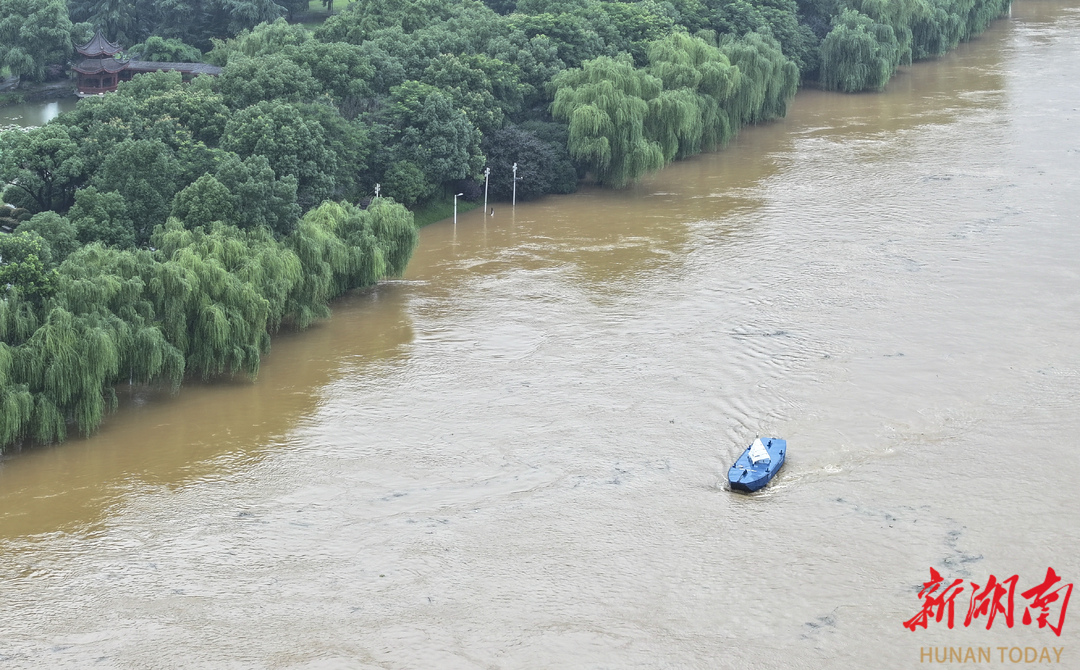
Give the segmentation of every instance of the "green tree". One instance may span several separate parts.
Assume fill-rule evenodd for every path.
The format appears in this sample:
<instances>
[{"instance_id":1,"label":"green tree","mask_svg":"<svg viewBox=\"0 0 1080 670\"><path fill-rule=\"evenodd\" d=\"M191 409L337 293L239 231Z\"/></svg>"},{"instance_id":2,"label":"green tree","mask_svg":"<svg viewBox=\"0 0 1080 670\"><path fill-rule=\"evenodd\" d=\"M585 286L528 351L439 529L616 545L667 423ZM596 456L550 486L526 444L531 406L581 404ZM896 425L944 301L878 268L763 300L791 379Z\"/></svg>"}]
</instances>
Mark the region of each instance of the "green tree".
<instances>
[{"instance_id":1,"label":"green tree","mask_svg":"<svg viewBox=\"0 0 1080 670\"><path fill-rule=\"evenodd\" d=\"M37 213L28 221L20 225L18 233L35 233L43 239L48 245L50 253L48 254L52 263L58 264L79 247L76 228L68 219L52 211Z\"/></svg>"},{"instance_id":2,"label":"green tree","mask_svg":"<svg viewBox=\"0 0 1080 670\"><path fill-rule=\"evenodd\" d=\"M326 202L306 214L286 242L299 259L303 268L302 279L289 297L286 311L300 327L306 327L314 320L328 315L327 302L349 289L370 285L385 276L396 276L402 274L418 240L412 213L389 198L378 198L365 211L347 203Z\"/></svg>"},{"instance_id":3,"label":"green tree","mask_svg":"<svg viewBox=\"0 0 1080 670\"><path fill-rule=\"evenodd\" d=\"M0 68L7 66L12 74L36 81L43 80L47 65L66 62L73 52L72 33L74 29L64 0L0 0Z\"/></svg>"},{"instance_id":4,"label":"green tree","mask_svg":"<svg viewBox=\"0 0 1080 670\"><path fill-rule=\"evenodd\" d=\"M212 222L219 221L229 225L236 225L238 218L233 197L229 190L214 177L208 174L204 175L177 193L172 202L171 215L184 223L186 228L209 227Z\"/></svg>"},{"instance_id":5,"label":"green tree","mask_svg":"<svg viewBox=\"0 0 1080 670\"><path fill-rule=\"evenodd\" d=\"M234 209L237 214L237 226L242 229L264 227L280 237L290 234L301 214L300 207L297 203L297 180L292 174L277 178L266 156L254 155L242 160L237 155L229 153L222 161L215 176L219 182L227 188L232 195Z\"/></svg>"},{"instance_id":6,"label":"green tree","mask_svg":"<svg viewBox=\"0 0 1080 670\"><path fill-rule=\"evenodd\" d=\"M243 30L234 37L226 39L213 39L213 49L206 54L206 62L221 66L225 66L233 55L242 55L254 58L260 56L284 52L287 47L301 45L312 39L310 31L300 24L290 24L283 18L279 18L271 23L262 23L249 30Z\"/></svg>"},{"instance_id":7,"label":"green tree","mask_svg":"<svg viewBox=\"0 0 1080 670\"><path fill-rule=\"evenodd\" d=\"M671 15L671 9L654 0L642 0L633 3L615 2L600 2L587 13L596 29L609 47L617 51L631 53L639 65L645 63L645 50L648 43L671 34L675 28L675 22Z\"/></svg>"},{"instance_id":8,"label":"green tree","mask_svg":"<svg viewBox=\"0 0 1080 670\"><path fill-rule=\"evenodd\" d=\"M422 171L431 193L446 182L478 175L483 165L483 155L480 149L480 134L463 112L454 108L450 96L431 86L419 82L411 81L393 89L385 107L375 118L384 137L381 163L388 167L404 162L411 163Z\"/></svg>"},{"instance_id":9,"label":"green tree","mask_svg":"<svg viewBox=\"0 0 1080 670\"><path fill-rule=\"evenodd\" d=\"M360 119L346 120L337 108L324 98L316 102L298 106L303 117L322 128L326 148L334 158L333 187L330 198L355 200L370 186L373 175L368 163L371 150L370 128Z\"/></svg>"},{"instance_id":10,"label":"green tree","mask_svg":"<svg viewBox=\"0 0 1080 670\"><path fill-rule=\"evenodd\" d=\"M730 33L740 37L752 32L771 35L777 39L784 54L796 64L801 74L808 76L816 74L818 69L820 41L809 26L799 22L799 8L795 0L723 0L715 3L708 26L719 34Z\"/></svg>"},{"instance_id":11,"label":"green tree","mask_svg":"<svg viewBox=\"0 0 1080 670\"><path fill-rule=\"evenodd\" d=\"M711 150L726 143L738 129L728 112L728 102L742 78L739 71L722 51L700 39L677 33L651 43L648 48L648 72L663 82L664 93L650 102L650 114L647 124L648 133L660 142L666 160L692 155L704 150Z\"/></svg>"},{"instance_id":12,"label":"green tree","mask_svg":"<svg viewBox=\"0 0 1080 670\"><path fill-rule=\"evenodd\" d=\"M221 94L198 88L194 83L181 87L178 75L176 86L166 90L152 92L148 91L138 94L126 83L120 90L120 95L130 95L138 99L137 114L145 119L172 119L191 134L193 139L212 146L220 142L230 112ZM151 75L141 75L130 83L135 83ZM178 73L154 73L162 75Z\"/></svg>"},{"instance_id":13,"label":"green tree","mask_svg":"<svg viewBox=\"0 0 1080 670\"><path fill-rule=\"evenodd\" d=\"M128 213L127 202L121 194L115 191L103 193L91 186L77 191L75 195L75 203L68 213L69 218L76 229L79 241L85 244L96 242L123 249L134 247L136 240L135 225Z\"/></svg>"},{"instance_id":14,"label":"green tree","mask_svg":"<svg viewBox=\"0 0 1080 670\"><path fill-rule=\"evenodd\" d=\"M166 39L156 35L148 38L144 43L133 45L126 50L131 53L138 54L141 60L156 62L187 62L191 63L200 62L203 54L196 48L186 44L177 39Z\"/></svg>"},{"instance_id":15,"label":"green tree","mask_svg":"<svg viewBox=\"0 0 1080 670\"><path fill-rule=\"evenodd\" d=\"M318 121L306 118L295 105L276 101L264 101L237 112L229 119L221 145L221 149L234 152L243 158L254 155L260 155L266 158L275 176L293 175L297 180L297 201L305 208L332 196L336 188L335 174L338 170L338 159L327 143L327 133Z\"/></svg>"},{"instance_id":16,"label":"green tree","mask_svg":"<svg viewBox=\"0 0 1080 670\"><path fill-rule=\"evenodd\" d=\"M24 131L15 131L0 133L0 181L12 185L5 193L5 199L12 201L11 191L21 192L26 198L18 203L36 212L48 210L66 211L71 204L75 189L86 179L86 166L77 140L65 125L51 123L44 126Z\"/></svg>"},{"instance_id":17,"label":"green tree","mask_svg":"<svg viewBox=\"0 0 1080 670\"><path fill-rule=\"evenodd\" d=\"M342 42L326 43L314 40L310 40L300 45L285 47L283 54L302 68L309 70L311 75L324 91L329 94L339 106L348 101L358 102L374 95L372 83L376 76L376 71L370 57L363 48Z\"/></svg>"},{"instance_id":18,"label":"green tree","mask_svg":"<svg viewBox=\"0 0 1080 670\"><path fill-rule=\"evenodd\" d=\"M487 165L494 176L489 184L491 198L498 200L511 200L513 186L513 164L518 163L517 199L529 200L551 193L568 193L576 189L577 175L565 147L566 130L561 133L562 145L542 140L533 132L514 126L508 126L484 137L482 147L487 157Z\"/></svg>"},{"instance_id":19,"label":"green tree","mask_svg":"<svg viewBox=\"0 0 1080 670\"><path fill-rule=\"evenodd\" d=\"M430 62L421 81L450 94L454 107L463 111L469 119L484 135L503 127L506 115L512 115L520 111L526 94L531 87L520 82L520 71L518 67L484 55L458 56L443 54Z\"/></svg>"},{"instance_id":20,"label":"green tree","mask_svg":"<svg viewBox=\"0 0 1080 670\"><path fill-rule=\"evenodd\" d=\"M739 125L762 122L784 117L787 111L787 105L796 92L799 81L798 67L783 54L777 41L769 34L749 33L737 39L729 35L722 40L720 48L731 64L738 68L741 76L736 82L732 95L727 98L725 107L730 118Z\"/></svg>"},{"instance_id":21,"label":"green tree","mask_svg":"<svg viewBox=\"0 0 1080 670\"><path fill-rule=\"evenodd\" d=\"M281 53L254 57L234 56L219 77L219 88L227 104L234 109L240 109L268 100L297 103L310 100L319 94L321 87L313 77L309 68L298 64Z\"/></svg>"},{"instance_id":22,"label":"green tree","mask_svg":"<svg viewBox=\"0 0 1080 670\"><path fill-rule=\"evenodd\" d=\"M5 294L16 290L19 295L35 302L42 300L53 293L56 271L47 267L49 251L46 243L39 235L29 232L20 232L12 235L0 235L0 288Z\"/></svg>"},{"instance_id":23,"label":"green tree","mask_svg":"<svg viewBox=\"0 0 1080 670\"><path fill-rule=\"evenodd\" d=\"M506 17L507 24L515 31L520 31L528 38L545 37L556 47L558 59L564 63L566 67L580 67L586 61L602 55L615 56L617 52L613 47L609 47L588 19L580 15L568 13L556 13L554 7L543 13L531 14L521 13L521 3L519 3L519 11Z\"/></svg>"},{"instance_id":24,"label":"green tree","mask_svg":"<svg viewBox=\"0 0 1080 670\"><path fill-rule=\"evenodd\" d=\"M386 193L407 206L413 206L434 196L437 192L437 185L430 182L421 167L409 160L399 160L391 164L386 170L382 179L383 187Z\"/></svg>"},{"instance_id":25,"label":"green tree","mask_svg":"<svg viewBox=\"0 0 1080 670\"><path fill-rule=\"evenodd\" d=\"M0 339L0 452L4 446L17 441L26 431L32 420L34 405L33 396L25 384L14 383L12 372L13 355L10 347Z\"/></svg>"},{"instance_id":26,"label":"green tree","mask_svg":"<svg viewBox=\"0 0 1080 670\"><path fill-rule=\"evenodd\" d=\"M636 68L628 55L617 59L602 57L586 62L582 68L563 71L552 80L551 87L555 92L551 110L554 118L569 124L568 148L574 159L586 165L600 183L621 187L650 171L664 166L664 153L660 144L647 136L645 125L650 110L648 101L658 96L662 89L662 80Z\"/></svg>"},{"instance_id":27,"label":"green tree","mask_svg":"<svg viewBox=\"0 0 1080 670\"><path fill-rule=\"evenodd\" d=\"M154 227L163 223L168 215L174 195L182 186L180 179L182 167L172 150L159 140L124 140L110 152L89 182L101 192L115 191L122 195L127 204L127 213L134 225L136 243L140 245L146 244Z\"/></svg>"},{"instance_id":28,"label":"green tree","mask_svg":"<svg viewBox=\"0 0 1080 670\"><path fill-rule=\"evenodd\" d=\"M356 0L349 3L345 10L331 17L315 31L315 38L325 42L348 42L352 44L359 44L368 39L376 32L392 27L396 27L409 34L440 21L444 21L460 9L460 0L449 2L442 0Z\"/></svg>"},{"instance_id":29,"label":"green tree","mask_svg":"<svg viewBox=\"0 0 1080 670\"><path fill-rule=\"evenodd\" d=\"M91 0L87 5L85 19L90 24L103 30L105 37L115 42L127 43L137 40L140 28L138 24L139 14L139 8L134 0Z\"/></svg>"},{"instance_id":30,"label":"green tree","mask_svg":"<svg viewBox=\"0 0 1080 670\"><path fill-rule=\"evenodd\" d=\"M826 89L848 92L883 89L900 63L901 53L900 45L891 27L877 22L853 9L845 9L834 21L834 27L823 41L821 49L821 80Z\"/></svg>"}]
</instances>

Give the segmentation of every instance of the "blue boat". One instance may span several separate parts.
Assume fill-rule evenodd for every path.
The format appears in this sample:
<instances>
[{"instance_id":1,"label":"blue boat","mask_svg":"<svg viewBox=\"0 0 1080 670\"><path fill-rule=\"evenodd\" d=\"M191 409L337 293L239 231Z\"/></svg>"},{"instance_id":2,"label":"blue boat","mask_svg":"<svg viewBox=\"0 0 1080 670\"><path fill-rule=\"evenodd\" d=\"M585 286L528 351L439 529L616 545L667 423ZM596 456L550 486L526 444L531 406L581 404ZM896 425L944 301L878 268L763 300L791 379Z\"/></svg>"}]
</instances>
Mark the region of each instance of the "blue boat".
<instances>
[{"instance_id":1,"label":"blue boat","mask_svg":"<svg viewBox=\"0 0 1080 670\"><path fill-rule=\"evenodd\" d=\"M753 492L762 488L775 476L785 462L786 440L778 438L758 438L743 452L729 470L728 478L731 489L748 492Z\"/></svg>"}]
</instances>

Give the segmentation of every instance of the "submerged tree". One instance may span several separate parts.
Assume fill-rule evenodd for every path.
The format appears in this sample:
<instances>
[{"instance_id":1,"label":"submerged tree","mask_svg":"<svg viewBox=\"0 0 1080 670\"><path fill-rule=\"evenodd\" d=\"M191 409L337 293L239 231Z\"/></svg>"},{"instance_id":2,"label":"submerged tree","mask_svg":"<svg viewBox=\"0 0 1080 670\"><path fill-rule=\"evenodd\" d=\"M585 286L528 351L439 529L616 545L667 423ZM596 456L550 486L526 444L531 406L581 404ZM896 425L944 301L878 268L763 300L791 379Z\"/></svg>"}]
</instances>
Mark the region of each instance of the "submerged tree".
<instances>
[{"instance_id":1,"label":"submerged tree","mask_svg":"<svg viewBox=\"0 0 1080 670\"><path fill-rule=\"evenodd\" d=\"M883 89L900 63L901 47L891 26L879 23L855 10L847 9L834 20L834 27L823 41L821 49L821 80L826 89L852 92Z\"/></svg>"},{"instance_id":2,"label":"submerged tree","mask_svg":"<svg viewBox=\"0 0 1080 670\"><path fill-rule=\"evenodd\" d=\"M662 89L662 80L634 67L630 56L616 58L602 57L586 62L580 69L566 70L555 77L550 84L555 96L551 109L553 117L569 124L568 148L574 159L585 163L600 183L621 187L664 165L664 154L660 144L647 136L645 125L650 110L648 101L658 96Z\"/></svg>"},{"instance_id":3,"label":"submerged tree","mask_svg":"<svg viewBox=\"0 0 1080 670\"><path fill-rule=\"evenodd\" d=\"M617 59L602 57L585 63L582 68L562 72L551 83L556 96L551 108L554 118L569 122L568 147L572 156L592 171L599 182L620 187L675 159L726 143L740 125L782 117L798 83L798 68L783 54L774 38L751 32L742 38L725 37L718 49L702 40L677 33L649 45L647 53L650 63L646 69L636 69L628 56Z\"/></svg>"},{"instance_id":4,"label":"submerged tree","mask_svg":"<svg viewBox=\"0 0 1080 670\"><path fill-rule=\"evenodd\" d=\"M797 90L799 79L798 70L794 63L784 56L776 40L770 36L756 33L750 33L740 39L725 38L721 44L721 49L738 69L741 75L726 105L733 120L740 125L771 120L785 116L788 103Z\"/></svg>"}]
</instances>

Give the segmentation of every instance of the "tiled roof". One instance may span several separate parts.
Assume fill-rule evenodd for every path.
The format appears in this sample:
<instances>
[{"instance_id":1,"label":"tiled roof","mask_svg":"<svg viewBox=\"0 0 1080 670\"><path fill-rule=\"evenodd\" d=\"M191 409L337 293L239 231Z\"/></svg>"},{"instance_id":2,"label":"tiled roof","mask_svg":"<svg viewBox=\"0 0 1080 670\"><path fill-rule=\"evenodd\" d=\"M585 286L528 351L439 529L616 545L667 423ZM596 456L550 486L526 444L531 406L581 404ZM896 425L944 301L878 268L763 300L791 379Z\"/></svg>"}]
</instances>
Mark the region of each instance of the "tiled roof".
<instances>
[{"instance_id":1,"label":"tiled roof","mask_svg":"<svg viewBox=\"0 0 1080 670\"><path fill-rule=\"evenodd\" d=\"M97 74L102 72L115 73L125 69L129 65L129 61L115 59L113 58L97 58L95 59L86 59L73 67L74 70L82 74Z\"/></svg>"},{"instance_id":2,"label":"tiled roof","mask_svg":"<svg viewBox=\"0 0 1080 670\"><path fill-rule=\"evenodd\" d=\"M107 40L99 29L91 40L84 45L76 47L77 52L88 58L100 58L103 56L111 56L118 53L122 50L118 44L112 43Z\"/></svg>"}]
</instances>

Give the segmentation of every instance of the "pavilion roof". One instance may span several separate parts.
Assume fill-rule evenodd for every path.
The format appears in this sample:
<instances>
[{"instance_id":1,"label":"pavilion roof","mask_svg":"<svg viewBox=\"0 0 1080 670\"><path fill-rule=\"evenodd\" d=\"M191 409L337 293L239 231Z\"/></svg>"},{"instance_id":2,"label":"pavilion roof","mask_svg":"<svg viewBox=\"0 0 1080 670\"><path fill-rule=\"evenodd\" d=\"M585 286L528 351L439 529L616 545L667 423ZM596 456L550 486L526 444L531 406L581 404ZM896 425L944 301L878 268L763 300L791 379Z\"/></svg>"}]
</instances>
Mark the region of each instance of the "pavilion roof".
<instances>
[{"instance_id":1,"label":"pavilion roof","mask_svg":"<svg viewBox=\"0 0 1080 670\"><path fill-rule=\"evenodd\" d=\"M87 58L71 68L82 74L97 74L102 72L115 73L125 69L129 65L129 61L112 58L97 58L91 59Z\"/></svg>"},{"instance_id":2,"label":"pavilion roof","mask_svg":"<svg viewBox=\"0 0 1080 670\"><path fill-rule=\"evenodd\" d=\"M106 39L99 28L93 37L88 43L76 47L77 52L87 58L100 58L103 56L111 56L123 50L119 45L111 42Z\"/></svg>"}]
</instances>

